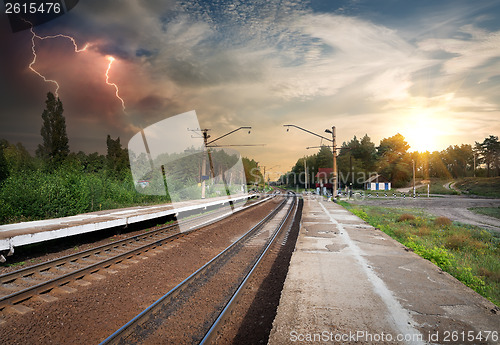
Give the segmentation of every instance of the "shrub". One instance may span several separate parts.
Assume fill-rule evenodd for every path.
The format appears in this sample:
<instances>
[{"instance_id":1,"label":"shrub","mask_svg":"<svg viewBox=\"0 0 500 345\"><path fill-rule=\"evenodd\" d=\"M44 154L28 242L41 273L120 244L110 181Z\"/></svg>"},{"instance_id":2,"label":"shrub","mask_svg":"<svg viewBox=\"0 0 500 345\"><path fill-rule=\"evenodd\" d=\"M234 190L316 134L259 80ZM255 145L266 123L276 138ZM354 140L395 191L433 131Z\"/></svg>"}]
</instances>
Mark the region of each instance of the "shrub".
<instances>
[{"instance_id":1,"label":"shrub","mask_svg":"<svg viewBox=\"0 0 500 345\"><path fill-rule=\"evenodd\" d=\"M475 239L469 234L465 233L454 233L447 237L445 241L445 247L456 250L461 249L469 248L473 250L479 250L487 248L487 244L486 244Z\"/></svg>"},{"instance_id":2,"label":"shrub","mask_svg":"<svg viewBox=\"0 0 500 345\"><path fill-rule=\"evenodd\" d=\"M426 226L422 226L418 228L417 233L420 236L427 236L431 234L431 229L428 229L430 228Z\"/></svg>"},{"instance_id":3,"label":"shrub","mask_svg":"<svg viewBox=\"0 0 500 345\"><path fill-rule=\"evenodd\" d=\"M398 219L397 218L397 222L402 222L411 220L415 220L415 216L414 215L405 213L405 214L400 215Z\"/></svg>"},{"instance_id":4,"label":"shrub","mask_svg":"<svg viewBox=\"0 0 500 345\"><path fill-rule=\"evenodd\" d=\"M478 269L480 275L489 279L496 282L500 282L500 272L496 271L492 271L489 269L484 267L480 267L479 270Z\"/></svg>"},{"instance_id":5,"label":"shrub","mask_svg":"<svg viewBox=\"0 0 500 345\"><path fill-rule=\"evenodd\" d=\"M485 286L485 281L480 278L476 276L472 273L472 268L470 267L458 267L457 269L456 278L462 282L467 286L479 293L480 293L484 292Z\"/></svg>"},{"instance_id":6,"label":"shrub","mask_svg":"<svg viewBox=\"0 0 500 345\"><path fill-rule=\"evenodd\" d=\"M438 247L434 246L433 248L428 248L422 245L415 242L410 238L409 242L405 243L406 246L411 249L417 254L430 261L444 270L448 271L451 266L453 258L453 255L446 250L446 249L442 247Z\"/></svg>"},{"instance_id":7,"label":"shrub","mask_svg":"<svg viewBox=\"0 0 500 345\"><path fill-rule=\"evenodd\" d=\"M447 237L445 241L445 245L447 248L454 249L462 249L466 247L469 243L471 239L470 236L464 233L456 233Z\"/></svg>"},{"instance_id":8,"label":"shrub","mask_svg":"<svg viewBox=\"0 0 500 345\"><path fill-rule=\"evenodd\" d=\"M445 217L439 217L434 220L435 225L440 226L444 226L442 227L448 226L452 224L452 222L449 218Z\"/></svg>"},{"instance_id":9,"label":"shrub","mask_svg":"<svg viewBox=\"0 0 500 345\"><path fill-rule=\"evenodd\" d=\"M365 221L367 221L369 218L366 212L362 210L356 209L351 209L350 211L357 216Z\"/></svg>"}]
</instances>

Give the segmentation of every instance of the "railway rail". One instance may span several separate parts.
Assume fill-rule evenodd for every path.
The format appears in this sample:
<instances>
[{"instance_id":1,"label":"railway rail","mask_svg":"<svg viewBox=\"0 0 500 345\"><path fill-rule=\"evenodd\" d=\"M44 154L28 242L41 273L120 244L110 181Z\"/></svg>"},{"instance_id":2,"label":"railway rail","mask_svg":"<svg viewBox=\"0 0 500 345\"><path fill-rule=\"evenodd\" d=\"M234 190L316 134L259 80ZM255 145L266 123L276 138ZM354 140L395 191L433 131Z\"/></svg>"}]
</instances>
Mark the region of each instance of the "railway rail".
<instances>
[{"instance_id":1,"label":"railway rail","mask_svg":"<svg viewBox=\"0 0 500 345\"><path fill-rule=\"evenodd\" d=\"M99 273L108 270L114 272L113 268L118 268L125 263L142 254L153 251L163 245L231 215L257 205L269 199L269 196L228 213L226 209L212 211L183 221L165 226L125 239L46 262L8 273L0 276L0 312L10 307L22 309L22 303L36 296L45 297L50 300L48 293L57 288L72 290L68 287L71 282L83 282L83 278L90 277L99 277ZM183 232L179 231L182 225Z\"/></svg>"},{"instance_id":2,"label":"railway rail","mask_svg":"<svg viewBox=\"0 0 500 345\"><path fill-rule=\"evenodd\" d=\"M279 236L286 238L285 224L291 224L290 220L295 217L297 199L295 195L288 194L279 205L255 226L158 300L107 338L100 344L171 343L181 344L188 343L206 343L216 337L249 278Z\"/></svg>"}]
</instances>

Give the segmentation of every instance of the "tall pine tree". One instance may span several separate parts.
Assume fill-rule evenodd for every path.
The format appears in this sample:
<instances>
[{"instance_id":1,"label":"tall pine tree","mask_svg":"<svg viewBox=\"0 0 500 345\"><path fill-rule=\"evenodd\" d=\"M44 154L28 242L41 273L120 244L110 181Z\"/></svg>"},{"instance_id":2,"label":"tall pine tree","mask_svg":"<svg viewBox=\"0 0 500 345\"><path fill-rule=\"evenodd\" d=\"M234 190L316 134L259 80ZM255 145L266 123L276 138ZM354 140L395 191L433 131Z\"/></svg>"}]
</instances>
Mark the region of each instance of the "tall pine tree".
<instances>
[{"instance_id":1,"label":"tall pine tree","mask_svg":"<svg viewBox=\"0 0 500 345\"><path fill-rule=\"evenodd\" d=\"M63 115L63 105L59 98L55 98L54 94L50 92L47 94L46 107L42 114L43 124L42 123L41 133L43 141L43 144L39 145L36 152L38 156L42 158L53 168L60 166L69 154L68 136L67 138L65 119Z\"/></svg>"}]
</instances>

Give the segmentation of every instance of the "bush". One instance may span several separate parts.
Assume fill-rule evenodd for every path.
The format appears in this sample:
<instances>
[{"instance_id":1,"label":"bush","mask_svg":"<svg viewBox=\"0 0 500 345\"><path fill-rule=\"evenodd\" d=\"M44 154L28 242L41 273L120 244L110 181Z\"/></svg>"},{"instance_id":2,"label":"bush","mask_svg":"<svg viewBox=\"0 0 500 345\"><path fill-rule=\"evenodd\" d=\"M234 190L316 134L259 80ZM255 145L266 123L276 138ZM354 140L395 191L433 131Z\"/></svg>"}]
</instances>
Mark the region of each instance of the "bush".
<instances>
[{"instance_id":1,"label":"bush","mask_svg":"<svg viewBox=\"0 0 500 345\"><path fill-rule=\"evenodd\" d=\"M484 267L480 267L479 269L479 273L480 275L489 279L495 282L500 282L500 272L498 271L492 271L489 269Z\"/></svg>"},{"instance_id":2,"label":"bush","mask_svg":"<svg viewBox=\"0 0 500 345\"><path fill-rule=\"evenodd\" d=\"M418 243L414 242L414 240L410 238L409 242L405 243L406 246L411 249L417 254L430 261L442 269L446 271L450 269L453 259L453 255L446 250L446 249L442 247L438 247L428 248Z\"/></svg>"},{"instance_id":3,"label":"bush","mask_svg":"<svg viewBox=\"0 0 500 345\"><path fill-rule=\"evenodd\" d=\"M461 250L468 248L476 251L487 248L487 244L486 244L475 239L469 234L465 233L454 233L447 237L445 241L445 246L450 249Z\"/></svg>"},{"instance_id":4,"label":"bush","mask_svg":"<svg viewBox=\"0 0 500 345\"><path fill-rule=\"evenodd\" d=\"M445 217L439 217L434 220L435 225L443 227L448 226L449 226L453 223L452 222L449 218Z\"/></svg>"},{"instance_id":5,"label":"bush","mask_svg":"<svg viewBox=\"0 0 500 345\"><path fill-rule=\"evenodd\" d=\"M479 293L483 292L485 288L485 281L483 280L479 277L475 276L472 272L472 268L470 267L458 267L456 272L455 277L462 282L467 286Z\"/></svg>"},{"instance_id":6,"label":"bush","mask_svg":"<svg viewBox=\"0 0 500 345\"><path fill-rule=\"evenodd\" d=\"M405 214L407 213L400 215L398 219L397 218L397 222L402 222L410 220L415 220L415 216L411 214Z\"/></svg>"},{"instance_id":7,"label":"bush","mask_svg":"<svg viewBox=\"0 0 500 345\"><path fill-rule=\"evenodd\" d=\"M168 197L160 196L139 194L136 190L131 178L120 180L107 176L105 172L93 173L86 173L82 171L60 169L48 174L38 170L25 172L6 179L0 190L0 223L9 223L63 217L105 209L125 207L140 204L165 202L169 201Z\"/></svg>"}]
</instances>

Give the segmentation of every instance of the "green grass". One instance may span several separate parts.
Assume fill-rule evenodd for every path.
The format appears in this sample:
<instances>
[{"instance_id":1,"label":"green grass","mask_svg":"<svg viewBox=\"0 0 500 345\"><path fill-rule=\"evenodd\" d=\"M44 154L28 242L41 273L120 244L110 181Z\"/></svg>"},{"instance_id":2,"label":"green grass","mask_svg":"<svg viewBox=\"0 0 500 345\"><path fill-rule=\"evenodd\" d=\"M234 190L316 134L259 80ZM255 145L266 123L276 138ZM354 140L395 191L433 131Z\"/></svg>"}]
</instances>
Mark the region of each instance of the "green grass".
<instances>
[{"instance_id":1,"label":"green grass","mask_svg":"<svg viewBox=\"0 0 500 345\"><path fill-rule=\"evenodd\" d=\"M430 194L456 195L460 193L459 192L445 188L443 185L450 182L449 180L437 179L431 179L430 186ZM427 193L427 186L423 186L416 189L416 191L420 193L425 194Z\"/></svg>"},{"instance_id":2,"label":"green grass","mask_svg":"<svg viewBox=\"0 0 500 345\"><path fill-rule=\"evenodd\" d=\"M455 183L455 187L466 193L483 196L491 197L500 198L500 177L495 177L485 178L483 177L479 178L469 177L468 178L464 178Z\"/></svg>"},{"instance_id":3,"label":"green grass","mask_svg":"<svg viewBox=\"0 0 500 345\"><path fill-rule=\"evenodd\" d=\"M500 219L500 207L472 207L474 208L469 208L469 210L476 213L481 214Z\"/></svg>"},{"instance_id":4,"label":"green grass","mask_svg":"<svg viewBox=\"0 0 500 345\"><path fill-rule=\"evenodd\" d=\"M354 205L344 202L339 203L373 226L380 229L424 258L432 262L461 281L465 284L500 307L500 236L496 234L477 227L455 223L451 223L448 219L431 217L420 211L413 209L403 209L385 208L373 206Z\"/></svg>"},{"instance_id":5,"label":"green grass","mask_svg":"<svg viewBox=\"0 0 500 345\"><path fill-rule=\"evenodd\" d=\"M17 267L24 266L25 264L25 262L23 261L19 261L21 262L17 262L10 264L5 264L2 266L11 267Z\"/></svg>"},{"instance_id":6,"label":"green grass","mask_svg":"<svg viewBox=\"0 0 500 345\"><path fill-rule=\"evenodd\" d=\"M169 202L168 196L146 195L137 192L130 175L122 180L108 176L104 173L85 173L81 171L74 171L61 169L48 173L41 171L26 171L21 175L11 176L4 181L0 187L0 224L4 224L70 216L82 213L140 205L155 204Z\"/></svg>"}]
</instances>

